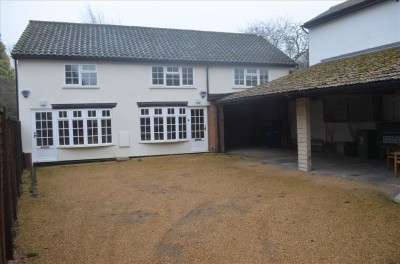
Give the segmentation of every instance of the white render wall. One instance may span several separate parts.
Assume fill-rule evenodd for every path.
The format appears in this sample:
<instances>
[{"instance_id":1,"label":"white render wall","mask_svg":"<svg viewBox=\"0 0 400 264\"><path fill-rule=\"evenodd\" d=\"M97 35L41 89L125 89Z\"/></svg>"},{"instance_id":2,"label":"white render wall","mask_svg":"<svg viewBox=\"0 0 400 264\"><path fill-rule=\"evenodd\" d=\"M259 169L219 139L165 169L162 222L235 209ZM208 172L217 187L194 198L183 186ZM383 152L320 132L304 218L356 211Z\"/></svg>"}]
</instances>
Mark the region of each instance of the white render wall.
<instances>
[{"instance_id":1,"label":"white render wall","mask_svg":"<svg viewBox=\"0 0 400 264\"><path fill-rule=\"evenodd\" d=\"M176 143L139 143L139 116L137 102L178 101L188 101L188 106L205 107L209 104L206 99L199 96L200 91L206 91L206 68L193 65L195 77L195 84L193 88L154 88L151 84L151 68L154 64L143 65L127 63L82 61L55 61L23 60L18 62L19 91L27 90L31 92L28 99L19 94L19 104L23 143L23 151L32 153L32 117L31 110L51 109L51 104L104 103L117 103L116 107L112 109L113 146L99 147L58 148L58 160L94 159L120 157L186 153L190 152L190 145L189 141ZM64 64L97 64L98 88L65 88L64 81ZM129 132L130 147L119 148L119 132ZM40 99L45 99L48 104L44 107L40 106ZM195 102L200 98L200 104Z\"/></svg>"},{"instance_id":2,"label":"white render wall","mask_svg":"<svg viewBox=\"0 0 400 264\"><path fill-rule=\"evenodd\" d=\"M310 65L314 65L324 59L372 48L393 43L400 41L400 2L392 0L383 2L333 20L314 27L309 30Z\"/></svg>"},{"instance_id":3,"label":"white render wall","mask_svg":"<svg viewBox=\"0 0 400 264\"><path fill-rule=\"evenodd\" d=\"M207 92L207 67L203 65L177 65L194 67L194 86L189 88L161 88L151 85L151 66L175 66L167 63L139 64L124 62L70 61L42 60L19 60L18 65L19 97L19 106L22 134L23 152L32 153L32 110L51 110L51 104L108 103L117 103L116 107L112 109L112 127L113 145L97 147L63 147L57 148L57 161L73 160L156 155L190 153L191 149L190 141L161 143L140 143L139 116L137 102L148 102L187 101L189 107L207 107L209 103L206 98L200 98L200 92ZM98 88L66 88L64 84L64 64L97 64L97 74ZM234 78L234 66L209 66L209 93L229 93L239 91L233 88ZM288 69L280 68L270 68L270 79L275 79L288 73ZM120 132L129 132L130 147L119 147L119 138ZM24 98L21 94L21 90L30 90L29 98ZM43 98L48 104L43 107L39 104ZM56 146L58 140L54 138Z\"/></svg>"}]
</instances>

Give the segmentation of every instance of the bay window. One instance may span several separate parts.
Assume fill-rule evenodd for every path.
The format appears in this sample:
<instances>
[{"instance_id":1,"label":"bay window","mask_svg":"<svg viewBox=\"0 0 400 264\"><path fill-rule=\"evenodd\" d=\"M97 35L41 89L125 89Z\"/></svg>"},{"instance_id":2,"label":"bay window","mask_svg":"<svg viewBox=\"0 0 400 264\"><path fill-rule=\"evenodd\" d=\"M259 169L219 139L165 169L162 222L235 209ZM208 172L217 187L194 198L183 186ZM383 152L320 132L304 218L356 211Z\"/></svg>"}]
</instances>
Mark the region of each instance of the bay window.
<instances>
[{"instance_id":1,"label":"bay window","mask_svg":"<svg viewBox=\"0 0 400 264\"><path fill-rule=\"evenodd\" d=\"M92 146L108 144L112 144L111 114L111 110L107 109L76 109L72 110L59 110L57 117L59 146Z\"/></svg>"},{"instance_id":2,"label":"bay window","mask_svg":"<svg viewBox=\"0 0 400 264\"><path fill-rule=\"evenodd\" d=\"M185 140L187 139L187 119L186 112L187 112L185 107L146 107L144 108L140 108L140 140L143 142L169 142Z\"/></svg>"}]
</instances>

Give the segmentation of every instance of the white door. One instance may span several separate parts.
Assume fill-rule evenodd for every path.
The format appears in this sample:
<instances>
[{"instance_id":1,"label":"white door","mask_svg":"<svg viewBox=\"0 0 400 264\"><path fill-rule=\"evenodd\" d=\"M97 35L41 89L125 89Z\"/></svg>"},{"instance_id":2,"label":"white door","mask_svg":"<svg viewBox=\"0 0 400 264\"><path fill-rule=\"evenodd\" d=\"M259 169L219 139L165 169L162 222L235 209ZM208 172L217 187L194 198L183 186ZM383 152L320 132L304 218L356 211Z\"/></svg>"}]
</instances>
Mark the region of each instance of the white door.
<instances>
[{"instance_id":1,"label":"white door","mask_svg":"<svg viewBox=\"0 0 400 264\"><path fill-rule=\"evenodd\" d=\"M32 158L33 162L40 162L53 161L57 160L56 151L54 144L54 132L53 113L50 111L37 111L33 112L33 125L32 154Z\"/></svg>"},{"instance_id":2,"label":"white door","mask_svg":"<svg viewBox=\"0 0 400 264\"><path fill-rule=\"evenodd\" d=\"M206 128L207 120L207 112L206 108L191 108L190 110L191 132L191 151L194 152L204 152L208 151L208 145L207 126Z\"/></svg>"}]
</instances>

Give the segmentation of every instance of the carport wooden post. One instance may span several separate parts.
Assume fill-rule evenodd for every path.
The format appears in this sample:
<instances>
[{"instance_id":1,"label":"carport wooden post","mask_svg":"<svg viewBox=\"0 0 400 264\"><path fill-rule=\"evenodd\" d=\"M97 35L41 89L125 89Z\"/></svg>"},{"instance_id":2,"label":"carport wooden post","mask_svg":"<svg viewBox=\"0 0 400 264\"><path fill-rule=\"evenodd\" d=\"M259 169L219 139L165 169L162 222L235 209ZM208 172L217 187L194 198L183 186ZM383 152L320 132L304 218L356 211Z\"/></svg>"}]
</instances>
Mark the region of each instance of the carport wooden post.
<instances>
[{"instance_id":1,"label":"carport wooden post","mask_svg":"<svg viewBox=\"0 0 400 264\"><path fill-rule=\"evenodd\" d=\"M310 103L309 98L297 98L296 101L297 130L298 157L298 169L302 171L311 171L311 141L310 118Z\"/></svg>"}]
</instances>

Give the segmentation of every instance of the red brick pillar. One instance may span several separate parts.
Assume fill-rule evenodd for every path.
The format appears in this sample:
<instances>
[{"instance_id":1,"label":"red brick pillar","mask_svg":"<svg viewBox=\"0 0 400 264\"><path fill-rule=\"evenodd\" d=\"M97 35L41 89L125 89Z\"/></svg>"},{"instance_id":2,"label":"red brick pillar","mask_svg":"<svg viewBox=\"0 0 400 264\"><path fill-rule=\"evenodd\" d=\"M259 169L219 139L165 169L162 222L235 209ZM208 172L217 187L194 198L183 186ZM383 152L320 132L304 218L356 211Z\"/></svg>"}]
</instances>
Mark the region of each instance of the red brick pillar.
<instances>
[{"instance_id":1,"label":"red brick pillar","mask_svg":"<svg viewBox=\"0 0 400 264\"><path fill-rule=\"evenodd\" d=\"M213 105L208 106L208 148L210 152L214 153L218 152L218 117L217 119L218 111L217 106Z\"/></svg>"},{"instance_id":2,"label":"red brick pillar","mask_svg":"<svg viewBox=\"0 0 400 264\"><path fill-rule=\"evenodd\" d=\"M219 151L220 153L224 153L225 152L225 148L224 131L224 110L223 105L218 105L217 109L218 111L218 135Z\"/></svg>"}]
</instances>

